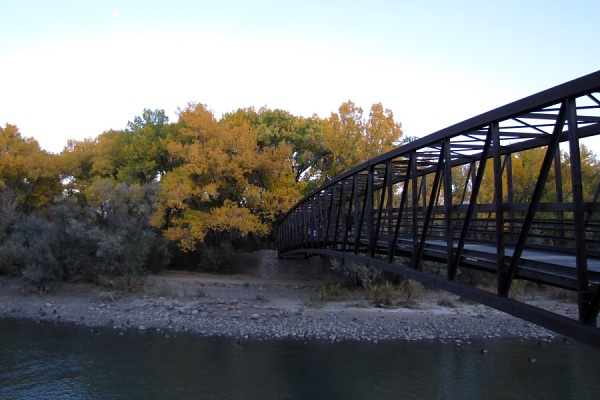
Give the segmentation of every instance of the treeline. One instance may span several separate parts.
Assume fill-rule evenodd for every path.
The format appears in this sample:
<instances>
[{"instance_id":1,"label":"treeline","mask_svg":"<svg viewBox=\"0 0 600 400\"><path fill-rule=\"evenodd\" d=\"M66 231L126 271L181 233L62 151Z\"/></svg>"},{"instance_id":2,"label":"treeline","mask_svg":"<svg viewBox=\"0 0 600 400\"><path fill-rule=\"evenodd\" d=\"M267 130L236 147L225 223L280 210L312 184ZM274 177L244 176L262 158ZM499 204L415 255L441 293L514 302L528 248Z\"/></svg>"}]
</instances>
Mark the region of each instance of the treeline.
<instances>
[{"instance_id":1,"label":"treeline","mask_svg":"<svg viewBox=\"0 0 600 400\"><path fill-rule=\"evenodd\" d=\"M402 138L402 130L391 111L378 104L372 106L367 117L360 108L349 100L327 118L295 116L283 110L245 108L226 114L219 119L204 105L193 103L179 110L177 122L170 122L162 110L145 110L123 129L106 131L94 139L70 140L60 154L52 154L41 149L36 141L22 136L16 126L8 124L0 128L0 275L20 275L40 288L53 281L98 281L120 276L131 279L172 266L194 270L221 270L228 265L228 257L236 251L272 246L273 227L279 217L301 198L330 177L397 146Z\"/></svg>"},{"instance_id":2,"label":"treeline","mask_svg":"<svg viewBox=\"0 0 600 400\"><path fill-rule=\"evenodd\" d=\"M127 281L174 266L179 269L223 271L230 265L231 258L236 252L273 246L273 228L279 217L304 196L329 178L408 141L391 111L376 103L365 116L361 108L349 100L328 118L295 116L283 110L245 108L226 114L219 119L204 105L193 103L179 110L177 122L170 122L162 110L145 110L123 129L106 131L92 139L69 141L61 153L53 154L42 150L36 141L22 136L15 125L0 126L0 275L21 276L41 289L53 281L101 281L124 276ZM512 155L512 181L516 202L526 202L535 184L546 149L537 148ZM600 163L593 152L581 145L583 181L586 201L597 201L600 182ZM569 153L561 152L559 159L562 179L556 180L557 168L551 171L543 201L557 201L556 182L561 182L563 199L570 199ZM469 175L469 165L452 169L454 204L470 197L463 191ZM493 203L493 168L487 168L477 202Z\"/></svg>"}]
</instances>

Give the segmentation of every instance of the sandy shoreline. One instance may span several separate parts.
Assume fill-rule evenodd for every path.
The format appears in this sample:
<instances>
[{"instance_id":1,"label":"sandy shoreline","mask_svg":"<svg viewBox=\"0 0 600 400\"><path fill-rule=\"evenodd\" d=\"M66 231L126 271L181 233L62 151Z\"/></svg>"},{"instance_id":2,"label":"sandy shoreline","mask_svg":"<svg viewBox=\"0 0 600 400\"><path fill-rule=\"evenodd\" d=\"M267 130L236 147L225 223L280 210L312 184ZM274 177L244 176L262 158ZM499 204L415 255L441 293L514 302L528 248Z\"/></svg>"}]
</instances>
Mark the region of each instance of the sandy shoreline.
<instances>
[{"instance_id":1,"label":"sandy shoreline","mask_svg":"<svg viewBox=\"0 0 600 400\"><path fill-rule=\"evenodd\" d=\"M241 275L222 277L208 275L171 272L148 278L144 290L130 295L118 295L116 291L85 285L64 285L54 292L45 294L25 294L21 280L0 278L0 318L33 320L39 323L84 326L94 329L103 328L120 336L133 331L144 331L167 336L184 334L189 335L229 337L241 340L262 340L283 339L340 341L351 340L374 342L393 340L409 340L468 341L472 339L513 338L550 340L561 336L543 328L481 305L461 302L451 296L453 307L438 305L440 293L428 292L411 308L384 309L375 307L359 295L342 300L326 302L319 300L319 288L323 282L293 281L280 282ZM570 312L567 305L555 302L549 305L566 313Z\"/></svg>"}]
</instances>

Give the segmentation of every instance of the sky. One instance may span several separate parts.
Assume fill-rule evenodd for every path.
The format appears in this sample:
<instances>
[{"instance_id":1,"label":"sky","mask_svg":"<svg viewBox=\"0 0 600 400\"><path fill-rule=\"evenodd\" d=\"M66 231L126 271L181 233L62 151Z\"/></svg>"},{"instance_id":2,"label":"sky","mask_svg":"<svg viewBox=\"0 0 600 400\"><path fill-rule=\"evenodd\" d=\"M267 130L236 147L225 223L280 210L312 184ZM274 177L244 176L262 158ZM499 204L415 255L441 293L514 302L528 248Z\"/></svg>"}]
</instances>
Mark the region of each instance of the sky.
<instances>
[{"instance_id":1,"label":"sky","mask_svg":"<svg viewBox=\"0 0 600 400\"><path fill-rule=\"evenodd\" d=\"M282 109L298 116L327 118L349 99L363 108L365 117L373 103L383 103L403 126L405 134L420 137L501 106L600 69L600 43L597 29L600 1L583 0L423 1L289 0L217 0L122 1L0 0L0 125L15 124L23 136L35 138L47 151L60 152L70 139L94 138L108 129L123 129L146 109L163 109L173 123L177 120L177 112L191 102L206 104L218 120L223 114L245 107ZM600 148L591 148L599 155Z\"/></svg>"}]
</instances>

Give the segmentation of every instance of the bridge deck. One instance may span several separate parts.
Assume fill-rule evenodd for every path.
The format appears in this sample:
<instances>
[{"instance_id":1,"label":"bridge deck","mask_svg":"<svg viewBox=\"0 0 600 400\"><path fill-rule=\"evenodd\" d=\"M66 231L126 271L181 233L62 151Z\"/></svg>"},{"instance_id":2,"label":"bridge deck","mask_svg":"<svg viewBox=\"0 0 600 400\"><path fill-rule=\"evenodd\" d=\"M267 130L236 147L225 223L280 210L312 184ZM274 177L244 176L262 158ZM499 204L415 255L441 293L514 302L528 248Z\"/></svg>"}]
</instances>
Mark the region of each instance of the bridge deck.
<instances>
[{"instance_id":1,"label":"bridge deck","mask_svg":"<svg viewBox=\"0 0 600 400\"><path fill-rule=\"evenodd\" d=\"M577 264L575 255L562 253L550 250L532 249L524 249L518 261L517 277L525 277L543 283L554 283L561 282L571 288L575 289L577 284ZM463 260L461 264L474 267L478 267L489 272L497 272L497 250L495 245L479 243L466 243L462 252ZM425 252L428 256L446 262L447 246L446 241L427 240L425 247ZM587 258L587 268L591 283L596 284L600 283L600 260L592 258ZM514 246L505 246L505 253L507 261L511 260L515 250ZM408 240L404 240L398 246L398 250L402 249L406 251L412 247L412 242L407 244ZM454 240L453 247L457 248L458 242Z\"/></svg>"},{"instance_id":2,"label":"bridge deck","mask_svg":"<svg viewBox=\"0 0 600 400\"><path fill-rule=\"evenodd\" d=\"M550 249L545 250L539 249L524 249L518 261L517 277L536 281L542 283L565 287L576 290L577 286L577 263L575 255L558 252ZM497 273L497 250L494 245L486 243L465 243L462 253L462 259L460 265L493 273ZM424 254L427 259L443 263L447 263L447 241L428 239L424 247ZM589 283L595 285L600 284L600 259L594 258L587 258L587 270L589 277ZM413 256L414 248L412 240L407 238L400 238L396 245L396 255L410 258ZM377 248L382 252L388 252L388 243L386 238L379 238ZM505 246L506 259L509 263L515 251L514 246ZM369 241L365 238L359 241L361 246L368 246ZM335 246L329 241L326 247L341 247L342 243ZM455 253L458 246L458 241L454 240L453 246ZM349 240L345 243L350 246L354 245L354 240Z\"/></svg>"}]
</instances>

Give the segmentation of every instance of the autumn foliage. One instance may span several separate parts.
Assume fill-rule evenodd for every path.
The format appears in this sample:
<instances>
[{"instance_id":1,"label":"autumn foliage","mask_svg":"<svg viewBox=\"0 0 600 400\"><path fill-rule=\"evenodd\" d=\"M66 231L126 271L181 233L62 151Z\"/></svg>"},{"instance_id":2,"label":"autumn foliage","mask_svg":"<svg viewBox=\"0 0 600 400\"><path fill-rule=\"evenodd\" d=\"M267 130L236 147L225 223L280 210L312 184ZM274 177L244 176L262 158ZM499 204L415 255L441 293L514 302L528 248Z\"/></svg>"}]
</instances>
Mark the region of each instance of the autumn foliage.
<instances>
[{"instance_id":1,"label":"autumn foliage","mask_svg":"<svg viewBox=\"0 0 600 400\"><path fill-rule=\"evenodd\" d=\"M283 110L245 108L228 113L218 119L204 104L192 103L179 110L177 122L169 122L163 110L145 110L122 130L108 130L93 138L69 141L59 155L44 151L34 139L23 137L16 126L8 124L0 128L0 274L21 274L39 286L51 280L95 280L118 275L134 276L164 267L174 260L194 260L191 268L211 269L206 265L209 249L227 247L227 251L246 246L271 246L274 226L279 217L306 194L329 178L380 153L390 150L400 142L402 131L391 112L378 104L372 106L368 118L364 118L362 108L348 101L328 118L295 116Z\"/></svg>"},{"instance_id":2,"label":"autumn foliage","mask_svg":"<svg viewBox=\"0 0 600 400\"><path fill-rule=\"evenodd\" d=\"M118 276L135 277L173 265L177 268L220 270L233 251L272 245L274 227L280 217L305 195L330 178L412 139L402 136L402 129L391 111L378 104L372 105L367 116L359 106L348 100L327 118L295 116L283 110L245 108L226 113L219 120L204 104L192 103L179 110L177 122L170 122L162 110L145 110L122 130L108 130L93 138L69 141L59 155L42 150L36 141L22 136L16 126L8 124L0 128L0 274L20 274L40 287L52 280L100 280ZM541 148L515 153L512 158L514 202L527 202L545 150ZM597 198L593 192L598 186L600 161L583 145L581 151L586 197ZM548 180L562 183L564 190L545 192L546 201L557 201L556 192L569 198L571 185L568 170L562 172L562 180L554 177L569 165L568 154L560 152L560 168L553 170ZM455 188L468 188L469 169L467 165L454 169ZM488 187L490 179L484 179L478 202L493 202L493 187ZM453 195L459 199L466 194L453 189ZM484 174L494 175L492 166Z\"/></svg>"}]
</instances>

